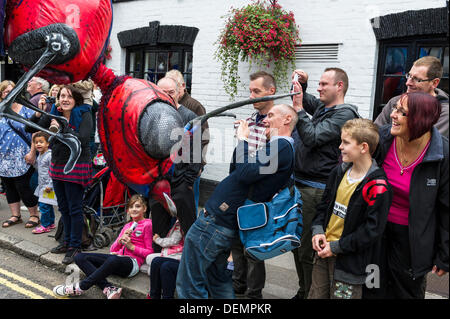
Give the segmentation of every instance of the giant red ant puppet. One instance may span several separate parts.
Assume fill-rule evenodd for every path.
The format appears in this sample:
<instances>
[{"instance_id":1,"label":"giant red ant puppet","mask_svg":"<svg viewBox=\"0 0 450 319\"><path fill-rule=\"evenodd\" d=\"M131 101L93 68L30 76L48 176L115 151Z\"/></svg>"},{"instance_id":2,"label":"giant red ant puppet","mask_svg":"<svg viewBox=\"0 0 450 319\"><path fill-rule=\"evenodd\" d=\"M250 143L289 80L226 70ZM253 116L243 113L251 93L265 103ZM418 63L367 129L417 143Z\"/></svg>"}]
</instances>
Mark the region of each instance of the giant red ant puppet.
<instances>
[{"instance_id":1,"label":"giant red ant puppet","mask_svg":"<svg viewBox=\"0 0 450 319\"><path fill-rule=\"evenodd\" d=\"M142 194L153 197L170 210L174 209L173 203L170 199L170 186L166 178L176 153L170 150L178 141L170 139L172 130L183 127L182 120L174 107L173 100L165 94L154 84L148 81L124 76L115 76L112 71L102 64L103 55L108 42L112 24L112 5L110 0L0 0L0 31L4 30L3 40L9 55L15 62L19 62L27 70L11 93L0 104L0 116L4 116L46 132L68 146L71 151L71 156L65 167L66 174L73 168L80 154L80 143L75 136L65 133L54 133L23 118L10 109L10 105L15 101L38 112L42 112L58 120L62 126L67 125L67 119L43 112L24 98L21 93L27 82L36 75L46 78L52 83L65 84L91 78L100 88L103 94L98 114L98 128L103 152L108 165L118 180ZM184 130L191 133L210 117L219 115L226 110L265 100L280 98L288 95L281 95L243 101L216 110L198 118L199 124L194 127L191 121Z\"/></svg>"}]
</instances>

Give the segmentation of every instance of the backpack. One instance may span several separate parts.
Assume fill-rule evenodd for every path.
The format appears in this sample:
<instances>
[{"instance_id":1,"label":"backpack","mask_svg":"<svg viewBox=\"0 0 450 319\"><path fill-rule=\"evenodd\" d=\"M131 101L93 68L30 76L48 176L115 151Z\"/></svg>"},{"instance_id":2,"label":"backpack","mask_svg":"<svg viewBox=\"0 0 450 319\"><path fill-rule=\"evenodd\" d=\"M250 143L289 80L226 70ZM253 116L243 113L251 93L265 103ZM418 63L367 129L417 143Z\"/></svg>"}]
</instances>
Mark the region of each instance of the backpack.
<instances>
[{"instance_id":1,"label":"backpack","mask_svg":"<svg viewBox=\"0 0 450 319\"><path fill-rule=\"evenodd\" d=\"M83 228L82 233L81 248L86 249L90 248L93 243L95 233L98 227L98 223L95 218L94 214L84 213L83 216ZM61 217L58 224L55 234L55 240L61 243L64 241L64 225Z\"/></svg>"},{"instance_id":2,"label":"backpack","mask_svg":"<svg viewBox=\"0 0 450 319\"><path fill-rule=\"evenodd\" d=\"M237 217L239 229L239 234L245 250L249 255L258 260L266 260L300 247L303 227L302 212L302 202L300 193L292 182L292 185L285 187L272 197L269 202L257 203L249 199L237 210Z\"/></svg>"}]
</instances>

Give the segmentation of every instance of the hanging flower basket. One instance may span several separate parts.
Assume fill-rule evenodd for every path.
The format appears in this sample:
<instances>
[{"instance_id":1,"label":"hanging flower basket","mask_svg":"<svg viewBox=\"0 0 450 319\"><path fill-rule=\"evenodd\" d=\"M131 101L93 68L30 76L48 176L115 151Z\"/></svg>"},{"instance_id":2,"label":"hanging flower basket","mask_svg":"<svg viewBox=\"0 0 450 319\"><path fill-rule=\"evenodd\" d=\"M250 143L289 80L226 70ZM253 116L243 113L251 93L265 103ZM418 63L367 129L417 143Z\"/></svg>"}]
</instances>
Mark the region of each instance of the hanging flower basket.
<instances>
[{"instance_id":1,"label":"hanging flower basket","mask_svg":"<svg viewBox=\"0 0 450 319\"><path fill-rule=\"evenodd\" d=\"M300 43L299 32L292 12L287 12L275 1L258 0L240 9L231 8L224 28L217 42L218 47L214 56L221 64L221 78L224 83L224 89L233 99L237 93L237 88L240 81L238 70L239 61L249 62L249 69L254 61L259 67L269 67L272 62L274 66L273 74L277 83L283 87L289 68L295 68L295 44Z\"/></svg>"}]
</instances>

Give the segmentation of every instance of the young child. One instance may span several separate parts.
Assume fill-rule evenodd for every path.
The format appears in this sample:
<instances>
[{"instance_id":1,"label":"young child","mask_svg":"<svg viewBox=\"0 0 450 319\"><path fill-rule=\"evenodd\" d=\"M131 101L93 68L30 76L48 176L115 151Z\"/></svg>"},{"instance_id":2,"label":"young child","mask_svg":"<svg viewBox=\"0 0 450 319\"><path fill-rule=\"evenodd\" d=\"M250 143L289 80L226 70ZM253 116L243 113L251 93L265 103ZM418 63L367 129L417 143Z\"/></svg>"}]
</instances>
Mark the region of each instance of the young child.
<instances>
[{"instance_id":1,"label":"young child","mask_svg":"<svg viewBox=\"0 0 450 319\"><path fill-rule=\"evenodd\" d=\"M371 260L372 252L379 241L387 221L387 217L392 198L392 191L385 174L372 158L379 141L378 128L371 120L357 118L347 121L341 129L341 143L340 147L343 163L335 168L330 175L321 203L317 207L317 212L312 224L312 244L316 254L313 270L309 299L361 299L362 293L362 288L367 276L366 269Z\"/></svg>"},{"instance_id":2,"label":"young child","mask_svg":"<svg viewBox=\"0 0 450 319\"><path fill-rule=\"evenodd\" d=\"M38 132L33 135L33 142L37 151L39 152L35 165L38 172L38 186L35 191L34 195L38 197L39 201L38 203L41 214L41 219L40 217L41 224L32 230L32 234L40 234L49 232L55 228L55 217L53 205L57 205L56 197L54 192L52 180L49 175L49 169L51 161L52 152L49 148L49 135L44 132Z\"/></svg>"},{"instance_id":3,"label":"young child","mask_svg":"<svg viewBox=\"0 0 450 319\"><path fill-rule=\"evenodd\" d=\"M80 253L75 256L75 262L82 271L86 274L86 278L78 283L66 285L59 285L53 288L54 294L58 296L67 296L80 295L85 291L94 285L97 285L109 299L119 299L123 288L116 287L110 284L106 279L109 275L116 275L124 278L133 276L137 274L147 255L153 253L152 242L152 220L144 218L147 207L145 198L141 195L136 194L131 197L127 204L127 212L132 220L124 226L115 242L111 245L110 250L111 254Z\"/></svg>"},{"instance_id":4,"label":"young child","mask_svg":"<svg viewBox=\"0 0 450 319\"><path fill-rule=\"evenodd\" d=\"M177 218L176 222L170 230L165 238L161 238L158 234L154 234L153 241L157 244L162 247L161 253L156 253L148 255L146 259L146 263L148 266L148 273L150 276L150 292L148 296L149 299L173 299L176 286L176 277L178 268L182 253L184 241L182 232L179 220Z\"/></svg>"}]
</instances>

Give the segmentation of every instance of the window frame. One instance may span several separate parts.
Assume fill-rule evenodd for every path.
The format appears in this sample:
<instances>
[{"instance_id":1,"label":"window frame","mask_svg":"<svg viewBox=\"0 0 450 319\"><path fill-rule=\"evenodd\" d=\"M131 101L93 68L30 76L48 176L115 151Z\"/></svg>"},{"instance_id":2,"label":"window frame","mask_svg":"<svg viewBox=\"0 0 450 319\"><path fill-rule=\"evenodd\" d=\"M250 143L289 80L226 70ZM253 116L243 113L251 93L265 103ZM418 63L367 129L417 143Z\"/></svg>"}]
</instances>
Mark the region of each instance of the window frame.
<instances>
[{"instance_id":1,"label":"window frame","mask_svg":"<svg viewBox=\"0 0 450 319\"><path fill-rule=\"evenodd\" d=\"M379 42L379 47L376 80L376 85L373 112L373 120L375 120L380 113L385 104L383 104L383 86L385 77L392 77L396 75L385 74L384 70L387 57L387 49L393 47L407 47L407 56L405 65L406 65L405 73L409 71L414 63L419 57L420 51L420 47L443 47L444 49L449 46L448 43L448 38L444 35L430 35L426 36L418 36L381 40ZM448 74L441 77L444 79L450 79ZM406 92L406 87L403 83L402 91ZM443 65L444 53L441 58L441 62ZM398 77L403 77L404 75L398 75Z\"/></svg>"},{"instance_id":2,"label":"window frame","mask_svg":"<svg viewBox=\"0 0 450 319\"><path fill-rule=\"evenodd\" d=\"M190 54L192 60L193 52L193 47L189 45L165 44L159 44L157 45L147 45L131 46L126 48L126 55L125 70L126 74L131 76L135 78L146 79L147 81L147 77L144 77L146 73L144 69L145 65L146 53L161 53L178 52L178 57L179 70L183 75L185 80L187 92L190 94L192 85L192 70L188 70L186 64L185 66L186 57ZM138 51L141 55L141 67L138 72L134 71L130 71L131 67L130 63L131 61L131 54ZM153 72L156 74L165 74L168 70L162 72Z\"/></svg>"}]
</instances>

